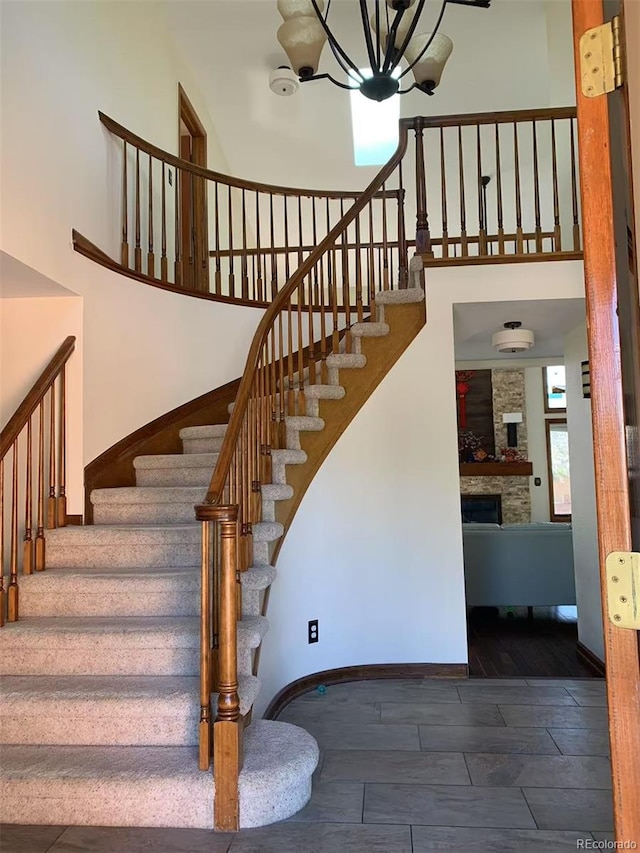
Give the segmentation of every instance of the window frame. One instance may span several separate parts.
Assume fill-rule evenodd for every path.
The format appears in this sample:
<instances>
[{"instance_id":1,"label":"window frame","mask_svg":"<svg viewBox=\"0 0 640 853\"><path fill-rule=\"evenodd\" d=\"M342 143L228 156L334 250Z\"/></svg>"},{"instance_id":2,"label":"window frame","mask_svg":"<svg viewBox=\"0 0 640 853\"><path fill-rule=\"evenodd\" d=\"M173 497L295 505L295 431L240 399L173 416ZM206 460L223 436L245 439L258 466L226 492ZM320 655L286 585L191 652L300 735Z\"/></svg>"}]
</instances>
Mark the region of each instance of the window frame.
<instances>
[{"instance_id":1,"label":"window frame","mask_svg":"<svg viewBox=\"0 0 640 853\"><path fill-rule=\"evenodd\" d=\"M560 514L555 512L553 469L551 451L551 425L564 424L568 435L567 417L560 418L545 418L546 448L548 479L549 514L551 522L562 523L567 523L572 521L572 514Z\"/></svg>"},{"instance_id":2,"label":"window frame","mask_svg":"<svg viewBox=\"0 0 640 853\"><path fill-rule=\"evenodd\" d=\"M566 404L564 407L550 407L548 400L548 387L547 372L550 366L551 367L561 366L557 364L545 365L542 369L544 409L545 414L560 415L567 414ZM566 388L565 390L565 399L566 397Z\"/></svg>"}]
</instances>

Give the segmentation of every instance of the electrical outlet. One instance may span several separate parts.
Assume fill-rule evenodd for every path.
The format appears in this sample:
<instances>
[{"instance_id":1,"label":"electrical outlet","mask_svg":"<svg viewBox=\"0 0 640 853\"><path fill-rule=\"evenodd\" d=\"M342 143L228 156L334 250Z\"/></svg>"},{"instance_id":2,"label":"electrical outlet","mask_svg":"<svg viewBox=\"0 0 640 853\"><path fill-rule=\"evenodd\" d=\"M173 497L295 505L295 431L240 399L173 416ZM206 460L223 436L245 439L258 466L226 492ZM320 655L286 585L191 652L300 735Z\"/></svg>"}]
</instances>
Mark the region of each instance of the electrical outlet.
<instances>
[{"instance_id":1,"label":"electrical outlet","mask_svg":"<svg viewBox=\"0 0 640 853\"><path fill-rule=\"evenodd\" d=\"M308 643L310 644L319 642L318 619L314 620L310 620L308 623Z\"/></svg>"}]
</instances>

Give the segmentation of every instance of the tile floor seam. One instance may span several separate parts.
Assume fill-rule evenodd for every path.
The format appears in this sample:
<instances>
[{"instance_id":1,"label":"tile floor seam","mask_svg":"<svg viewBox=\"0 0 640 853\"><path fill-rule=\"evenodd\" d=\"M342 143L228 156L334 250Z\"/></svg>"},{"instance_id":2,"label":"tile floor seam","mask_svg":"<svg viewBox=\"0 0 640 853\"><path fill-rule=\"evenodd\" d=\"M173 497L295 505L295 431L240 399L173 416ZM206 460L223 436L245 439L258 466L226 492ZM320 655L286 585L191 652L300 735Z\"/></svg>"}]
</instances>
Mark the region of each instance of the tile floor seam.
<instances>
[{"instance_id":1,"label":"tile floor seam","mask_svg":"<svg viewBox=\"0 0 640 853\"><path fill-rule=\"evenodd\" d=\"M465 765L466 770L469 780L469 785L474 786L474 784L470 771L467 759L466 753L463 752L462 754Z\"/></svg>"},{"instance_id":2,"label":"tile floor seam","mask_svg":"<svg viewBox=\"0 0 640 853\"><path fill-rule=\"evenodd\" d=\"M533 820L537 830L542 830L538 823L536 819L530 804L525 794L524 787L520 787L519 789L522 797L531 815L532 820Z\"/></svg>"},{"instance_id":3,"label":"tile floor seam","mask_svg":"<svg viewBox=\"0 0 640 853\"><path fill-rule=\"evenodd\" d=\"M69 827L65 826L60 833L52 843L51 845L47 847L44 853L49 853L52 849L57 843L67 830L68 828Z\"/></svg>"}]
</instances>

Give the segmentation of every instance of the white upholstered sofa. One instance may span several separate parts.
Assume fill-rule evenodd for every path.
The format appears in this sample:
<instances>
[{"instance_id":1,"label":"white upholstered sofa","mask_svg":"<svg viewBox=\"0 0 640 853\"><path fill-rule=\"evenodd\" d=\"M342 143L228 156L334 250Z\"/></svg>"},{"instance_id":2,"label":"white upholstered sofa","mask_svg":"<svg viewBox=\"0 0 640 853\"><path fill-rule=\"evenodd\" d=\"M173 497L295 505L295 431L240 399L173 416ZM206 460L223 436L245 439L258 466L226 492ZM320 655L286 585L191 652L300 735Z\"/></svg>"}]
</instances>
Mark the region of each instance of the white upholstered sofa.
<instances>
[{"instance_id":1,"label":"white upholstered sofa","mask_svg":"<svg viewBox=\"0 0 640 853\"><path fill-rule=\"evenodd\" d=\"M540 523L504 525L471 523L463 525L464 563L467 605L472 606L541 606L574 605L576 601L571 524L555 523Z\"/></svg>"}]
</instances>

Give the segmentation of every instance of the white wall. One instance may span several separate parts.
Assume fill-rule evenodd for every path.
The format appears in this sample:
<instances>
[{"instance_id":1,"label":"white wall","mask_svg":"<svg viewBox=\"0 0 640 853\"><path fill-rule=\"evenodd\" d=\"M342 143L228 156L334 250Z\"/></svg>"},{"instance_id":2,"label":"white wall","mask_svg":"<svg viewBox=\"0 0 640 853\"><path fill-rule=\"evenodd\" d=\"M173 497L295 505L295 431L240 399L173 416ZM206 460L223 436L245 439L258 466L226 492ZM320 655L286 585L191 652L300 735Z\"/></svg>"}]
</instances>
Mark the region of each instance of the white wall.
<instances>
[{"instance_id":1,"label":"white wall","mask_svg":"<svg viewBox=\"0 0 640 853\"><path fill-rule=\"evenodd\" d=\"M527 418L528 452L530 460L533 464L533 475L530 479L531 517L532 522L545 522L550 520L549 499L549 489L547 459L544 404L543 387L543 367L530 367L525 369L525 387ZM534 480L540 478L541 486L536 486Z\"/></svg>"},{"instance_id":2,"label":"white wall","mask_svg":"<svg viewBox=\"0 0 640 853\"><path fill-rule=\"evenodd\" d=\"M465 601L463 575L454 373L453 304L463 302L581 297L583 289L582 264L577 262L545 263L545 276L541 279L539 264L430 270L427 276L427 325L365 405L317 473L284 542L270 601L270 631L263 644L260 674L264 686L255 712L260 713L282 686L309 673L342 666L369 663L430 662L459 663L467 661ZM307 621L319 619L319 644L307 645Z\"/></svg>"},{"instance_id":3,"label":"white wall","mask_svg":"<svg viewBox=\"0 0 640 853\"><path fill-rule=\"evenodd\" d=\"M588 359L587 348L586 325L581 325L566 337L565 356L567 387L567 419L571 480L572 526L578 617L578 640L604 661L598 544L597 534L592 425L590 400L582 397L581 361Z\"/></svg>"},{"instance_id":4,"label":"white wall","mask_svg":"<svg viewBox=\"0 0 640 853\"><path fill-rule=\"evenodd\" d=\"M241 374L250 339L262 312L193 299L151 288L103 269L72 251L71 232L74 227L107 251L114 251L119 239L119 215L115 215L120 176L113 172L112 140L97 118L98 109L168 151L178 151L178 81L183 84L208 133L210 167L228 170L206 103L189 70L174 53L160 4L141 2L36 2L3 2L2 53L2 249L14 259L61 284L83 298L84 354L84 459L86 463L125 434L166 411ZM30 336L31 327L25 312L21 335Z\"/></svg>"}]
</instances>

